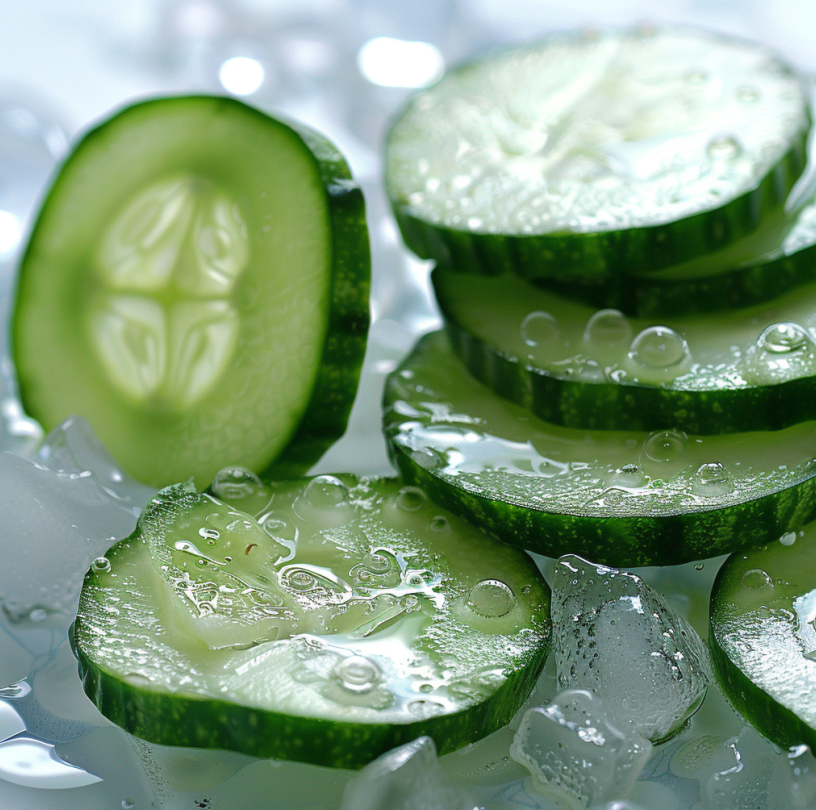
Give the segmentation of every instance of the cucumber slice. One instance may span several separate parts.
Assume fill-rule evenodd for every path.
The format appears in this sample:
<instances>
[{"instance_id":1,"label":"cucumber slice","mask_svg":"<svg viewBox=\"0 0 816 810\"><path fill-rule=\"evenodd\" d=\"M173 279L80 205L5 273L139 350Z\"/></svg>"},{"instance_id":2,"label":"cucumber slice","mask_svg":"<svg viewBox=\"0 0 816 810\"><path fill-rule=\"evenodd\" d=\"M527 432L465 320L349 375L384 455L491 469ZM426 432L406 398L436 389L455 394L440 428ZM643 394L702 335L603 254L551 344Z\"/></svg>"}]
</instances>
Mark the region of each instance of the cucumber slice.
<instances>
[{"instance_id":1,"label":"cucumber slice","mask_svg":"<svg viewBox=\"0 0 816 810\"><path fill-rule=\"evenodd\" d=\"M554 291L579 299L600 308L616 308L630 315L641 317L669 317L715 312L760 304L777 298L800 285L816 279L816 202L811 201L801 209L791 223L766 239L744 240L738 246L715 252L704 262L697 262L698 272L690 273L691 264L667 271L661 271L648 276L628 277L606 284L576 282L568 284L548 283L548 287Z\"/></svg>"},{"instance_id":2,"label":"cucumber slice","mask_svg":"<svg viewBox=\"0 0 816 810\"><path fill-rule=\"evenodd\" d=\"M803 743L816 747L816 708L812 699L816 685L816 575L816 523L810 523L798 532L785 534L781 538L751 551L732 555L722 567L715 582L711 598L709 638L716 675L724 693L738 711L762 733L783 748Z\"/></svg>"},{"instance_id":3,"label":"cucumber slice","mask_svg":"<svg viewBox=\"0 0 816 810\"><path fill-rule=\"evenodd\" d=\"M387 143L386 186L406 242L419 255L460 270L493 273L507 269L529 278L600 280L661 269L715 250L756 229L768 216L779 211L805 164L805 143L810 121L805 83L781 59L761 46L690 28L659 28L584 35L555 34L540 42L490 55L452 72L433 87L415 96L394 124Z\"/></svg>"},{"instance_id":4,"label":"cucumber slice","mask_svg":"<svg viewBox=\"0 0 816 810\"><path fill-rule=\"evenodd\" d=\"M72 414L84 415L120 464L135 478L158 487L193 476L202 487L226 464L241 464L258 472L279 458L304 471L344 429L357 386L368 322L369 251L363 197L340 154L320 135L282 123L233 99L201 96L152 100L127 108L85 136L59 172L40 212L22 262L13 321L14 354L24 406L48 431Z\"/></svg>"},{"instance_id":5,"label":"cucumber slice","mask_svg":"<svg viewBox=\"0 0 816 810\"><path fill-rule=\"evenodd\" d=\"M765 542L768 537L796 529L816 516L816 422L807 422L779 431L699 437L668 429L652 432L576 430L541 421L526 410L494 394L472 378L451 351L442 332L423 337L411 356L389 378L386 385L384 427L392 458L405 477L445 507L473 521L505 541L553 557L571 552L614 567L675 564L717 555Z\"/></svg>"},{"instance_id":6,"label":"cucumber slice","mask_svg":"<svg viewBox=\"0 0 816 810\"><path fill-rule=\"evenodd\" d=\"M83 587L72 638L86 692L103 714L133 734L159 744L232 749L257 756L299 760L333 767L358 768L382 752L426 734L433 738L440 752L452 751L506 725L533 687L547 656L550 638L549 589L533 562L430 502L422 491L390 479L323 476L264 485L245 470L229 470L212 485L225 499L195 492L189 484L166 488L147 506L134 533L93 564Z\"/></svg>"},{"instance_id":7,"label":"cucumber slice","mask_svg":"<svg viewBox=\"0 0 816 810\"><path fill-rule=\"evenodd\" d=\"M629 319L616 309L597 310L510 275L491 277L454 273L437 267L432 278L453 348L478 380L547 421L572 427L615 430L657 430L668 426L691 433L710 434L780 429L816 417L816 282L798 288L771 304L700 316L677 317L664 321Z\"/></svg>"}]
</instances>

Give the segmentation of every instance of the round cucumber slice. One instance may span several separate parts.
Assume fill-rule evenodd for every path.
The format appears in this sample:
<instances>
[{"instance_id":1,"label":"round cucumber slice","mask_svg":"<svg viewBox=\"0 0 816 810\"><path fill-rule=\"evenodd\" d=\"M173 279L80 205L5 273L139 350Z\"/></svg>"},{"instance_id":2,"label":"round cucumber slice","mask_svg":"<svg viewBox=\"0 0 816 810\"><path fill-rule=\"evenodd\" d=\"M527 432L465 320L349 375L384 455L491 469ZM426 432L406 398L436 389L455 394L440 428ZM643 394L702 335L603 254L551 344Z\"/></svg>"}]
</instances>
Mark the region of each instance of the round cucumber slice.
<instances>
[{"instance_id":1,"label":"round cucumber slice","mask_svg":"<svg viewBox=\"0 0 816 810\"><path fill-rule=\"evenodd\" d=\"M700 437L667 428L652 432L581 430L551 424L497 395L473 379L451 351L442 332L423 337L410 357L388 378L384 398L384 427L392 458L405 477L439 503L490 531L502 540L553 557L571 552L614 567L677 564L749 547L799 527L816 516L816 422L806 422L783 430Z\"/></svg>"},{"instance_id":2,"label":"round cucumber slice","mask_svg":"<svg viewBox=\"0 0 816 810\"><path fill-rule=\"evenodd\" d=\"M762 733L780 746L787 747L804 743L812 747L816 744L816 713L812 698L816 685L816 545L816 523L809 523L801 531L788 533L761 547L730 556L719 572L711 596L709 641L716 675L723 692L736 709Z\"/></svg>"},{"instance_id":3,"label":"round cucumber slice","mask_svg":"<svg viewBox=\"0 0 816 810\"><path fill-rule=\"evenodd\" d=\"M536 683L550 643L549 589L531 558L496 541L429 501L422 490L388 479L325 476L263 485L249 471L232 469L219 474L212 488L223 497L198 493L188 484L166 488L146 507L135 532L93 563L83 587L72 638L86 692L103 714L133 734L159 744L230 749L258 756L299 760L333 767L358 768L382 752L426 734L433 738L440 752L449 752L498 729L509 721Z\"/></svg>"},{"instance_id":4,"label":"round cucumber slice","mask_svg":"<svg viewBox=\"0 0 816 810\"><path fill-rule=\"evenodd\" d=\"M490 277L435 269L432 279L453 347L475 377L500 394L550 422L571 427L616 430L657 430L668 426L688 433L709 434L778 429L816 418L816 285L813 281L768 304L716 313L659 320L630 319L617 309L599 310L543 289L513 275Z\"/></svg>"},{"instance_id":5,"label":"round cucumber slice","mask_svg":"<svg viewBox=\"0 0 816 810\"><path fill-rule=\"evenodd\" d=\"M49 430L74 413L85 416L119 463L135 478L159 486L192 477L203 487L226 464L239 464L260 472L278 459L303 472L344 429L357 386L368 322L369 251L363 199L342 157L324 137L273 119L233 99L199 96L151 100L126 109L84 136L59 172L40 212L21 265L13 323L14 354L24 407Z\"/></svg>"},{"instance_id":6,"label":"round cucumber slice","mask_svg":"<svg viewBox=\"0 0 816 810\"><path fill-rule=\"evenodd\" d=\"M805 142L810 122L805 84L780 58L761 46L688 27L553 35L537 43L496 53L459 68L411 100L389 133L385 183L406 243L418 254L456 269L492 273L508 269L528 278L601 279L658 270L722 247L757 228L769 215L779 211L805 164Z\"/></svg>"}]
</instances>

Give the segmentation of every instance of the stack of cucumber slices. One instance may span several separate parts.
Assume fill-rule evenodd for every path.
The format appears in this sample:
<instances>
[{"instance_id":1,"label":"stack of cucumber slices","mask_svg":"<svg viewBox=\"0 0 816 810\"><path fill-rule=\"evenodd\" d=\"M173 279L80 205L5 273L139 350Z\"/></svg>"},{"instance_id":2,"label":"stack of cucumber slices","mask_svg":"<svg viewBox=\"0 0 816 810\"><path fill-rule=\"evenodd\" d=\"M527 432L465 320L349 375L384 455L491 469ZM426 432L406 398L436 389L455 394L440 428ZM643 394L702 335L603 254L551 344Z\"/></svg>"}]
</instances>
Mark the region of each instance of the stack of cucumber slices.
<instances>
[{"instance_id":1,"label":"stack of cucumber slices","mask_svg":"<svg viewBox=\"0 0 816 810\"><path fill-rule=\"evenodd\" d=\"M505 541L551 556L572 553L612 566L675 564L761 546L729 558L714 589L711 639L722 684L738 709L772 739L785 745L816 741L816 722L807 697L816 686L815 592L809 578L816 495L816 209L807 149L813 117L810 82L762 47L695 30L650 28L646 30L563 34L468 64L410 100L388 137L387 188L405 240L421 257L435 261L432 280L446 330L424 337L386 385L384 427L393 460L406 478L450 509L484 526Z\"/></svg>"}]
</instances>

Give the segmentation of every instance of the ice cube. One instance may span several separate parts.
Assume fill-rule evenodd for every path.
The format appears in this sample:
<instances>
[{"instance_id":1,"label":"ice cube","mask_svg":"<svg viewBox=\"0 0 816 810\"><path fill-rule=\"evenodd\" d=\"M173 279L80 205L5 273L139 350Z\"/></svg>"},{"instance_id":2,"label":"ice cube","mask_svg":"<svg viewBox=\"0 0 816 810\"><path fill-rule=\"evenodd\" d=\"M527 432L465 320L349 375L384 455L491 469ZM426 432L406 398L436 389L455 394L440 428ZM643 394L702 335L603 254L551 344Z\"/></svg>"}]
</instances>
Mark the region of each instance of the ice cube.
<instances>
[{"instance_id":1,"label":"ice cube","mask_svg":"<svg viewBox=\"0 0 816 810\"><path fill-rule=\"evenodd\" d=\"M778 753L770 743L751 727L745 727L738 737L732 738L723 744L726 754L724 764L721 752L711 758L719 769L709 777L703 786L707 810L733 810L738 807L753 810L802 810L816 806L816 761L807 746L803 745Z\"/></svg>"},{"instance_id":2,"label":"ice cube","mask_svg":"<svg viewBox=\"0 0 816 810\"><path fill-rule=\"evenodd\" d=\"M438 762L435 746L431 738L424 736L384 754L364 768L350 780L345 789L341 810L472 810L474 804L463 791L452 784Z\"/></svg>"},{"instance_id":3,"label":"ice cube","mask_svg":"<svg viewBox=\"0 0 816 810\"><path fill-rule=\"evenodd\" d=\"M557 562L553 579L552 613L554 632L554 648L559 684L563 688L585 689L603 698L605 703L619 714L621 722L630 722L643 736L658 742L676 732L702 703L710 679L707 649L690 624L670 608L664 599L637 575L587 562L570 554Z\"/></svg>"},{"instance_id":4,"label":"ice cube","mask_svg":"<svg viewBox=\"0 0 816 810\"><path fill-rule=\"evenodd\" d=\"M576 807L588 807L626 798L651 754L652 744L627 723L620 725L599 697L586 690L567 690L558 694L548 706L527 710L510 750L511 757L531 771L536 788Z\"/></svg>"},{"instance_id":5,"label":"ice cube","mask_svg":"<svg viewBox=\"0 0 816 810\"><path fill-rule=\"evenodd\" d=\"M84 574L93 559L102 555L118 539L124 538L134 529L137 515L154 491L128 478L114 463L95 438L86 421L73 418L60 425L49 437L38 462L30 461L10 453L0 453L0 534L2 538L3 564L0 568L0 599L7 615L16 619L50 611L71 615L74 611Z\"/></svg>"}]
</instances>

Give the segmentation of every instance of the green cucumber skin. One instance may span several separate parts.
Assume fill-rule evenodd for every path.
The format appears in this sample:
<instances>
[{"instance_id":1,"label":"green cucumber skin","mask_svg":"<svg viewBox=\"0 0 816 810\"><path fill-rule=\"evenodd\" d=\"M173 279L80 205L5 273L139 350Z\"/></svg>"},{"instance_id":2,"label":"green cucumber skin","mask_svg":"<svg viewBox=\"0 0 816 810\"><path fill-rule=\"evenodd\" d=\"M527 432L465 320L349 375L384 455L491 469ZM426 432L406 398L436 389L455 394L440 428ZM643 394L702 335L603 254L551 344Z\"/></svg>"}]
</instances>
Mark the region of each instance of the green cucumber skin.
<instances>
[{"instance_id":1,"label":"green cucumber skin","mask_svg":"<svg viewBox=\"0 0 816 810\"><path fill-rule=\"evenodd\" d=\"M439 265L454 270L492 275L510 270L527 279L605 283L618 278L660 270L717 249L753 231L767 215L783 204L806 165L806 131L779 162L760 182L755 189L736 198L720 208L656 226L586 233L553 233L524 236L470 232L430 223L411 215L401 200L391 200L396 219L406 245L422 259L434 259Z\"/></svg>"},{"instance_id":2,"label":"green cucumber skin","mask_svg":"<svg viewBox=\"0 0 816 810\"><path fill-rule=\"evenodd\" d=\"M480 739L503 727L529 696L543 668L549 649L547 645L526 666L510 675L505 683L486 701L461 712L402 725L343 723L306 717L295 717L254 709L228 702L152 692L133 686L97 667L79 650L75 649L79 664L79 672L85 694L107 718L137 737L159 745L232 750L258 757L297 761L337 768L358 769L386 751L425 735L434 738L439 755L449 753L475 741L471 729L478 728Z\"/></svg>"},{"instance_id":3,"label":"green cucumber skin","mask_svg":"<svg viewBox=\"0 0 816 810\"><path fill-rule=\"evenodd\" d=\"M803 377L777 384L716 391L684 391L661 387L618 383L591 383L559 378L539 369L534 368L482 341L451 321L440 301L451 346L473 376L501 396L527 409L543 420L568 427L584 429L652 431L669 427L698 435L707 435L780 429L816 418L816 378Z\"/></svg>"},{"instance_id":4,"label":"green cucumber skin","mask_svg":"<svg viewBox=\"0 0 816 810\"><path fill-rule=\"evenodd\" d=\"M727 609L725 601L719 597L720 591L734 589L728 558L719 571L711 591L709 622L709 646L715 677L724 696L738 713L778 746L785 748L804 743L813 748L816 744L816 730L803 721L789 709L782 705L748 678L745 674L731 659L722 647L718 632Z\"/></svg>"},{"instance_id":5,"label":"green cucumber skin","mask_svg":"<svg viewBox=\"0 0 816 810\"><path fill-rule=\"evenodd\" d=\"M357 391L365 351L370 320L369 299L371 276L371 261L364 197L345 160L329 140L304 125L282 119L272 119L282 126L287 126L303 141L320 173L328 211L333 251L327 328L322 357L309 404L298 428L283 451L275 458L271 458L262 472L273 475L284 469L290 475L303 474L344 433ZM81 137L57 172L32 229L22 257L13 300L20 300L28 257L36 252L40 223L48 219L49 208L58 205L60 178L64 169L83 159L87 148L94 149L97 141L104 142L108 125L130 110L150 105L212 103L215 114L225 114L237 107L264 120L270 119L265 113L233 98L201 94L151 99L123 107ZM21 368L14 351L19 339L15 304L11 327L11 341L22 406L26 413L39 420L37 410L28 398L25 368Z\"/></svg>"},{"instance_id":6,"label":"green cucumber skin","mask_svg":"<svg viewBox=\"0 0 816 810\"><path fill-rule=\"evenodd\" d=\"M721 274L697 279L679 280L661 280L651 277L632 277L604 284L576 280L569 282L541 281L537 283L555 292L600 308L615 308L633 317L664 318L731 310L771 301L787 292L816 278L816 246L804 248L794 254L778 258L765 263L743 267Z\"/></svg>"},{"instance_id":7,"label":"green cucumber skin","mask_svg":"<svg viewBox=\"0 0 816 810\"><path fill-rule=\"evenodd\" d=\"M603 518L537 510L521 504L490 499L476 492L451 484L427 471L409 457L406 451L389 441L389 451L392 461L407 481L423 489L431 499L503 541L542 555L556 557L572 553L612 567L631 567L677 565L730 553L766 543L769 539L797 529L816 517L816 474L797 485L753 500L723 508L661 516L616 516Z\"/></svg>"}]
</instances>

